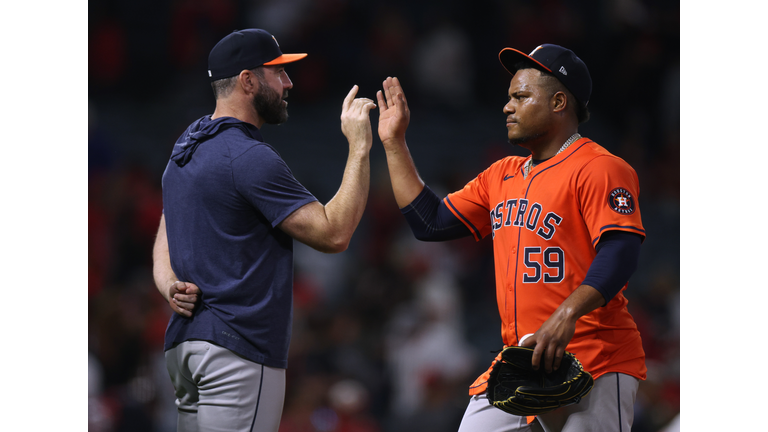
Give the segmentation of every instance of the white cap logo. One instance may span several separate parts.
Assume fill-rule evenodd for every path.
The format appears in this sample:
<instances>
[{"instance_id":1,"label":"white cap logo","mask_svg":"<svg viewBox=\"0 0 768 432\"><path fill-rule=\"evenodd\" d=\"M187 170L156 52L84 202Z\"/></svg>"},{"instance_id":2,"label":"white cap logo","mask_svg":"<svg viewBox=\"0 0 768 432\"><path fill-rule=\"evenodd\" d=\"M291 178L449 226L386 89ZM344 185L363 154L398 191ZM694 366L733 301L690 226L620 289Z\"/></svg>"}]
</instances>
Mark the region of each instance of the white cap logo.
<instances>
[{"instance_id":1,"label":"white cap logo","mask_svg":"<svg viewBox=\"0 0 768 432\"><path fill-rule=\"evenodd\" d=\"M561 66L559 70L559 72L563 74L563 75L567 75L567 72L565 68L563 67L565 66Z\"/></svg>"},{"instance_id":2,"label":"white cap logo","mask_svg":"<svg viewBox=\"0 0 768 432\"><path fill-rule=\"evenodd\" d=\"M212 75L211 71L209 69L208 72L209 77L213 76Z\"/></svg>"},{"instance_id":3,"label":"white cap logo","mask_svg":"<svg viewBox=\"0 0 768 432\"><path fill-rule=\"evenodd\" d=\"M533 56L533 55L536 51L542 48L541 44L540 46L536 47L529 55L530 56L528 57Z\"/></svg>"},{"instance_id":4,"label":"white cap logo","mask_svg":"<svg viewBox=\"0 0 768 432\"><path fill-rule=\"evenodd\" d=\"M272 37L279 49L279 44L276 39L274 35L272 35Z\"/></svg>"}]
</instances>

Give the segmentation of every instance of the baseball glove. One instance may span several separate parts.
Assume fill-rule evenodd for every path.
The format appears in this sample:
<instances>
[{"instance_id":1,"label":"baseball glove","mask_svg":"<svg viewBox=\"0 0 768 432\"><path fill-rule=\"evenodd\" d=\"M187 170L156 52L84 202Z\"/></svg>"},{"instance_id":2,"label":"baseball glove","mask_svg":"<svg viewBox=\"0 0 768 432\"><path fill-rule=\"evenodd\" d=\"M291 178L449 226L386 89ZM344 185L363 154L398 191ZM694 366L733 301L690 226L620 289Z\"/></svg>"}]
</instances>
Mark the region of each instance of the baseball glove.
<instances>
[{"instance_id":1,"label":"baseball glove","mask_svg":"<svg viewBox=\"0 0 768 432\"><path fill-rule=\"evenodd\" d=\"M532 369L533 348L510 346L502 351L500 360L494 364L488 382L487 396L492 405L508 413L523 416L532 416L546 413L557 408L577 403L592 390L594 382L590 373L584 370L578 359L570 352L565 351L559 368L548 375L541 367L538 371Z\"/></svg>"}]
</instances>

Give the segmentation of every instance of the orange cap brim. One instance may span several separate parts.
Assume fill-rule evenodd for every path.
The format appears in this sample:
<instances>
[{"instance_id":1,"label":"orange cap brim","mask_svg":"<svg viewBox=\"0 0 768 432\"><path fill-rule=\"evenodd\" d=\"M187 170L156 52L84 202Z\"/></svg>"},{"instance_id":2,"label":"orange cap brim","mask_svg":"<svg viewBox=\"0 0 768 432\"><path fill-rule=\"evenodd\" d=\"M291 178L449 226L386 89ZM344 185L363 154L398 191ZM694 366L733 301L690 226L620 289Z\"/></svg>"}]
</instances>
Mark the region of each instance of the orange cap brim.
<instances>
[{"instance_id":1,"label":"orange cap brim","mask_svg":"<svg viewBox=\"0 0 768 432\"><path fill-rule=\"evenodd\" d=\"M305 53L299 53L297 54L283 54L275 59L269 62L264 63L264 65L278 65L282 64L291 63L303 59L308 55Z\"/></svg>"},{"instance_id":2,"label":"orange cap brim","mask_svg":"<svg viewBox=\"0 0 768 432\"><path fill-rule=\"evenodd\" d=\"M530 56L516 49L510 48L505 48L500 51L499 55L499 59L505 69L514 76L516 70L510 70L518 60L522 60L524 59L532 61L544 68L547 71L552 72L549 68L541 63Z\"/></svg>"}]
</instances>

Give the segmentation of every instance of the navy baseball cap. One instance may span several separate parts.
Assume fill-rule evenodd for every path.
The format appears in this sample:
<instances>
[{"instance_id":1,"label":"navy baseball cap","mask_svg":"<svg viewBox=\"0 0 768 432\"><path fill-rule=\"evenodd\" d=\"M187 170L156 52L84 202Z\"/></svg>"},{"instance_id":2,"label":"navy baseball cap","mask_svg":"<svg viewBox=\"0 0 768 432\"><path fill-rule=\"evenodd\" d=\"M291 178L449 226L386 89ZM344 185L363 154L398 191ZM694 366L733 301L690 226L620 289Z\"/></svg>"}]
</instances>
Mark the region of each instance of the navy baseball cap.
<instances>
[{"instance_id":1,"label":"navy baseball cap","mask_svg":"<svg viewBox=\"0 0 768 432\"><path fill-rule=\"evenodd\" d=\"M259 29L246 29L232 32L217 43L210 52L208 60L208 74L211 81L227 78L237 75L243 70L249 70L264 65L276 65L294 62L306 57L307 53L293 54L283 54L275 37L265 30Z\"/></svg>"},{"instance_id":2,"label":"navy baseball cap","mask_svg":"<svg viewBox=\"0 0 768 432\"><path fill-rule=\"evenodd\" d=\"M533 62L558 78L575 97L586 106L588 104L592 88L592 81L586 64L570 50L557 45L549 44L543 44L534 49L529 55L512 48L503 48L499 54L499 59L503 66L513 75L517 72L514 65L522 60Z\"/></svg>"}]
</instances>

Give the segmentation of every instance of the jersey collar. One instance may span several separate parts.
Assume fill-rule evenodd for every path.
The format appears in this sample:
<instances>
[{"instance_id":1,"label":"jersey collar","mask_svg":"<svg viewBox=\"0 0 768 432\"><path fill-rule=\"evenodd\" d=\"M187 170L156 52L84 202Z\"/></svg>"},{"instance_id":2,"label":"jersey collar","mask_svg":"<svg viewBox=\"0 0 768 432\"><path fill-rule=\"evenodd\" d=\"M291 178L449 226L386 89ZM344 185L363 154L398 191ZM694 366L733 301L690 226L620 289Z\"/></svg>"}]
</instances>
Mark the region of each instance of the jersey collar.
<instances>
[{"instance_id":1,"label":"jersey collar","mask_svg":"<svg viewBox=\"0 0 768 432\"><path fill-rule=\"evenodd\" d=\"M575 133L570 137L568 138L558 151L553 157L555 157L566 149L572 144L582 137L579 133ZM525 179L535 165L534 166L532 155L526 163L523 169L523 176ZM548 158L541 162L552 159Z\"/></svg>"}]
</instances>

